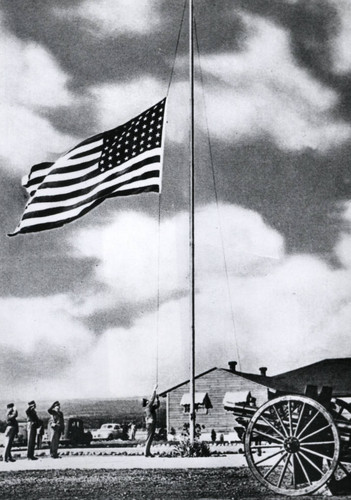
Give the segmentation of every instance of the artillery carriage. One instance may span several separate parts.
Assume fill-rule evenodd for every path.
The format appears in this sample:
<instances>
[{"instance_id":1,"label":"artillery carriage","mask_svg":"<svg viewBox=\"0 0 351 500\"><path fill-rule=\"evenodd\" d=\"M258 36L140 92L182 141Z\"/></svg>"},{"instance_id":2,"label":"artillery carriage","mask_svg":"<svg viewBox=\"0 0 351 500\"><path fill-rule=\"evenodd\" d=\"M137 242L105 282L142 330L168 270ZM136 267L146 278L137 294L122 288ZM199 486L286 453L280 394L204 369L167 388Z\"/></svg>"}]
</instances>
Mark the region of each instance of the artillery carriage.
<instances>
[{"instance_id":1,"label":"artillery carriage","mask_svg":"<svg viewBox=\"0 0 351 500\"><path fill-rule=\"evenodd\" d=\"M292 496L309 495L327 486L333 494L351 490L351 404L338 397L333 397L332 388L324 386L318 394L316 386L307 386L304 394L268 393L268 401L258 408L250 393L245 401L237 402L224 402L225 409L233 413L237 424L234 428L244 444L244 450L248 465L254 476L263 484L275 493Z\"/></svg>"}]
</instances>

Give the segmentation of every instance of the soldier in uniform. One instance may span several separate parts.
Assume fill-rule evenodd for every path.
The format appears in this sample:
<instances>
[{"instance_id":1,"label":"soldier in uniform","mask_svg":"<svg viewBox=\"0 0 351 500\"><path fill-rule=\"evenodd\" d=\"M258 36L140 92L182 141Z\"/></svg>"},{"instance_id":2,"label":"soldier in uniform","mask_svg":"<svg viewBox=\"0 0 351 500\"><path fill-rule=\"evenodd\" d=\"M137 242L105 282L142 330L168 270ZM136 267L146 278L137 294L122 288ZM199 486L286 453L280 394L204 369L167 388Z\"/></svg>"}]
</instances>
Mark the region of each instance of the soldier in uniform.
<instances>
[{"instance_id":1,"label":"soldier in uniform","mask_svg":"<svg viewBox=\"0 0 351 500\"><path fill-rule=\"evenodd\" d=\"M150 398L150 399L143 398L142 404L144 408L145 414L145 419L147 432L147 436L144 455L147 457L151 457L153 456L150 451L156 428L156 410L159 408L160 404L158 396L156 393L157 387L157 383Z\"/></svg>"},{"instance_id":2,"label":"soldier in uniform","mask_svg":"<svg viewBox=\"0 0 351 500\"><path fill-rule=\"evenodd\" d=\"M64 430L64 419L62 411L60 409L60 405L59 401L55 401L52 405L48 410L48 412L51 416L48 429L49 429L50 450L50 454L52 458L60 458L58 454L59 439Z\"/></svg>"},{"instance_id":3,"label":"soldier in uniform","mask_svg":"<svg viewBox=\"0 0 351 500\"><path fill-rule=\"evenodd\" d=\"M35 401L28 402L28 407L26 411L27 419L27 458L30 460L37 460L37 457L34 456L34 452L36 440L37 430L41 422L37 414L36 409L36 405Z\"/></svg>"},{"instance_id":4,"label":"soldier in uniform","mask_svg":"<svg viewBox=\"0 0 351 500\"><path fill-rule=\"evenodd\" d=\"M14 439L18 432L18 424L17 419L18 413L15 407L14 403L7 404L6 423L5 435L4 450L4 462L15 462L11 455L11 449Z\"/></svg>"}]
</instances>

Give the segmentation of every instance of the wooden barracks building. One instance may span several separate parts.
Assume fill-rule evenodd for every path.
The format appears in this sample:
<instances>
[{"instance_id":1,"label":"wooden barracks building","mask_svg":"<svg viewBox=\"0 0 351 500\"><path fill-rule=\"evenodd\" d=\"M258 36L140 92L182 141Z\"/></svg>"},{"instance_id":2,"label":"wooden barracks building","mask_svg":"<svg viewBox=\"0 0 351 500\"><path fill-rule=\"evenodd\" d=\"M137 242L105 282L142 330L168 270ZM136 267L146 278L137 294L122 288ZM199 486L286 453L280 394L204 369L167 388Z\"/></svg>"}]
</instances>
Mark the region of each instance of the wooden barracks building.
<instances>
[{"instance_id":1,"label":"wooden barracks building","mask_svg":"<svg viewBox=\"0 0 351 500\"><path fill-rule=\"evenodd\" d=\"M240 400L245 400L250 392L251 397L256 399L256 404L260 405L268 399L268 391L270 387L269 379L266 375L266 368L261 368L259 375L240 372L236 370L236 362L228 362L228 369L215 367L200 374L195 377L196 385L195 403L196 411L196 423L204 426L203 433L210 433L213 429L218 435L233 432L235 421L232 413L224 409L224 401L232 396ZM190 400L190 390L189 379L163 392L159 395L166 398L167 433L171 435L173 428L178 434L182 429L184 424L189 422Z\"/></svg>"},{"instance_id":2,"label":"wooden barracks building","mask_svg":"<svg viewBox=\"0 0 351 500\"><path fill-rule=\"evenodd\" d=\"M204 427L201 434L210 434L213 429L218 436L233 433L236 422L232 413L224 408L227 404L229 408L233 402L242 402L251 400L259 407L270 398L286 393L304 394L307 388L314 389L317 394L325 386L332 386L334 396L341 397L348 395L351 384L351 358L340 358L336 359L327 359L290 371L273 376L267 376L267 368L260 368L257 374L241 372L236 370L237 363L233 361L228 363L228 368L212 368L196 376L196 393L195 397L196 417L196 422ZM190 398L190 388L189 379L161 393L160 396L166 398L167 433L171 435L173 430L179 435L184 424L189 422Z\"/></svg>"}]
</instances>

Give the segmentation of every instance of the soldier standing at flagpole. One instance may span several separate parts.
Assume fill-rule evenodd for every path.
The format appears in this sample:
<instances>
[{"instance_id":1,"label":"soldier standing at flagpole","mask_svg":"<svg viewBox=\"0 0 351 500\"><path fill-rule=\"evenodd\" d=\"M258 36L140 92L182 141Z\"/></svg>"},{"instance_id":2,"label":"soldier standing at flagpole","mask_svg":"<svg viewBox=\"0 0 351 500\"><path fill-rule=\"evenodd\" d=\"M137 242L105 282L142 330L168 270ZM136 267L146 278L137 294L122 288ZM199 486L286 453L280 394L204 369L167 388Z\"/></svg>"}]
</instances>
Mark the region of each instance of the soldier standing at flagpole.
<instances>
[{"instance_id":1,"label":"soldier standing at flagpole","mask_svg":"<svg viewBox=\"0 0 351 500\"><path fill-rule=\"evenodd\" d=\"M17 419L18 413L15 407L14 403L7 404L6 423L5 435L4 450L4 462L15 462L15 459L12 458L11 453L12 444L15 437L18 432L18 424Z\"/></svg>"},{"instance_id":2,"label":"soldier standing at flagpole","mask_svg":"<svg viewBox=\"0 0 351 500\"><path fill-rule=\"evenodd\" d=\"M144 398L142 404L144 408L145 414L145 419L147 432L147 436L145 448L145 454L144 452L145 457L154 457L151 453L151 446L154 436L156 428L156 410L159 408L160 404L158 395L156 393L157 387L157 383L154 387L153 393L149 399Z\"/></svg>"},{"instance_id":3,"label":"soldier standing at flagpole","mask_svg":"<svg viewBox=\"0 0 351 500\"><path fill-rule=\"evenodd\" d=\"M27 458L30 460L37 460L38 458L34 456L34 452L38 426L39 428L41 422L37 414L36 409L36 405L35 401L28 402L28 407L26 411L27 419Z\"/></svg>"},{"instance_id":4,"label":"soldier standing at flagpole","mask_svg":"<svg viewBox=\"0 0 351 500\"><path fill-rule=\"evenodd\" d=\"M50 454L52 458L60 458L58 454L59 439L61 435L64 430L64 419L62 411L60 409L60 405L59 401L55 401L52 405L48 410L48 412L51 416L49 423L49 430L50 450Z\"/></svg>"}]
</instances>

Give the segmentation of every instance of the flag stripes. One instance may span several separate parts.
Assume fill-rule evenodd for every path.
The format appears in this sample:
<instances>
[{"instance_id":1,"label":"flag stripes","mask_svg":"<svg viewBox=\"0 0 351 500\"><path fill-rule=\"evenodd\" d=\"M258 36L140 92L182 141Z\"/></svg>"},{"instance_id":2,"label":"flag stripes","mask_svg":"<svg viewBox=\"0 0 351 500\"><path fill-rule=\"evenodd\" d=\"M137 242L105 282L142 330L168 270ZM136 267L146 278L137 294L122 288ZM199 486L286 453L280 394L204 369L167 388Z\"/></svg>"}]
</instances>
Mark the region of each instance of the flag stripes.
<instances>
[{"instance_id":1,"label":"flag stripes","mask_svg":"<svg viewBox=\"0 0 351 500\"><path fill-rule=\"evenodd\" d=\"M96 199L97 196L105 196L114 194L118 197L118 193L124 185L139 181L143 179L153 179L159 177L159 170L150 170L140 174L141 170L139 166L139 175L135 176L133 171L130 176L124 176L124 180L116 183L114 175L110 180L105 180L102 186L98 186L93 189L89 188L77 190L73 193L75 202L76 203L72 204L72 198L66 199L67 197L66 193L53 196L43 196L38 199L39 206L29 205L23 216L23 219L31 218L37 215L50 215L50 213L56 213L63 212L70 208L76 208ZM60 202L58 206L55 202ZM85 195L91 195L88 197Z\"/></svg>"},{"instance_id":2,"label":"flag stripes","mask_svg":"<svg viewBox=\"0 0 351 500\"><path fill-rule=\"evenodd\" d=\"M163 130L165 99L155 105L128 122L116 128L89 138L76 146L53 163L46 162L33 166L29 175L23 183L29 195L29 199L19 225L11 236L21 233L36 232L59 227L81 217L101 203L104 199L119 196L125 196L147 192L161 192L161 174L163 155Z\"/></svg>"}]
</instances>

